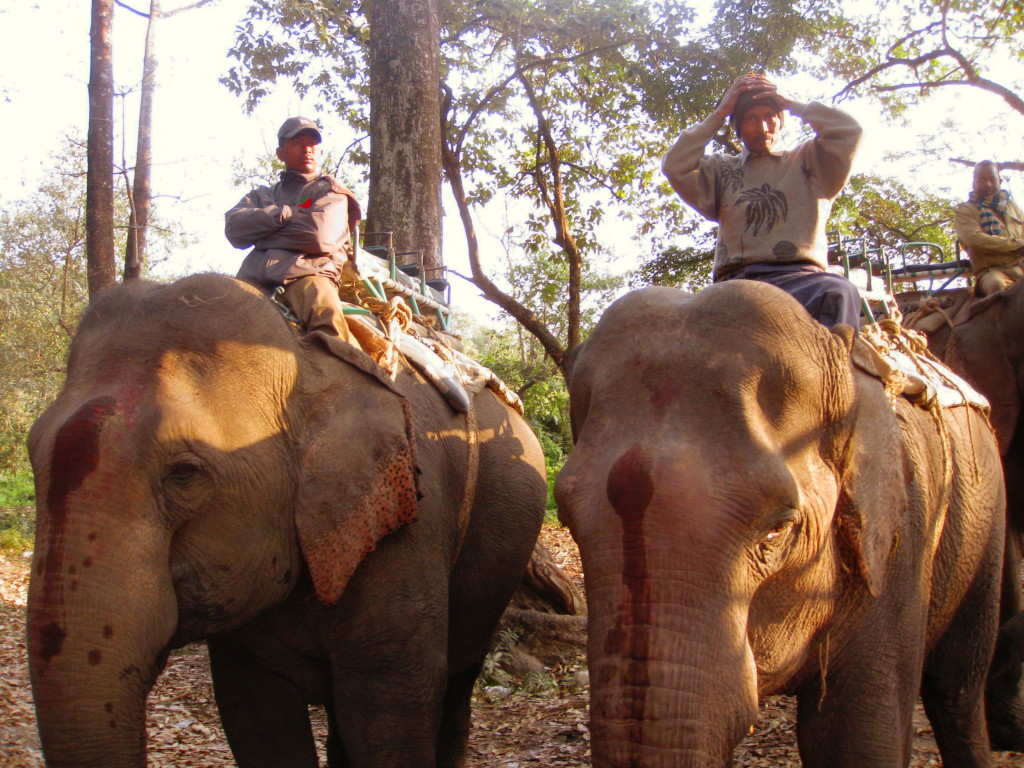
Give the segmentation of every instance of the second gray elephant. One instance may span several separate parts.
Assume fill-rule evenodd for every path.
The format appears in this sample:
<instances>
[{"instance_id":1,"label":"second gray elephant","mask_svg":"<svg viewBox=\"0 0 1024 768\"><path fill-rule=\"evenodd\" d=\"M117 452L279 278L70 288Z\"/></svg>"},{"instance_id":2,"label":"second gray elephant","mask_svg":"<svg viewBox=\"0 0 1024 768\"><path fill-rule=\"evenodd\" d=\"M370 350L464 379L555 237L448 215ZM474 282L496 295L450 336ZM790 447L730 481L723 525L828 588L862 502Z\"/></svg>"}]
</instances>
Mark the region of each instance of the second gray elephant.
<instances>
[{"instance_id":1,"label":"second gray elephant","mask_svg":"<svg viewBox=\"0 0 1024 768\"><path fill-rule=\"evenodd\" d=\"M690 296L672 289L650 288L629 294L610 307L574 362L570 383L575 448L555 484L560 510L581 550L588 599L592 753L594 768L703 768L729 765L734 747L757 719L759 697L786 692L798 697L798 742L803 764L812 768L906 766L910 758L914 701L921 694L946 766L989 766L983 691L997 629L1004 504L997 444L985 416L971 406L928 412L900 398L891 404L880 382L851 365L852 329L826 330L791 298L772 286L738 279Z\"/></svg>"}]
</instances>

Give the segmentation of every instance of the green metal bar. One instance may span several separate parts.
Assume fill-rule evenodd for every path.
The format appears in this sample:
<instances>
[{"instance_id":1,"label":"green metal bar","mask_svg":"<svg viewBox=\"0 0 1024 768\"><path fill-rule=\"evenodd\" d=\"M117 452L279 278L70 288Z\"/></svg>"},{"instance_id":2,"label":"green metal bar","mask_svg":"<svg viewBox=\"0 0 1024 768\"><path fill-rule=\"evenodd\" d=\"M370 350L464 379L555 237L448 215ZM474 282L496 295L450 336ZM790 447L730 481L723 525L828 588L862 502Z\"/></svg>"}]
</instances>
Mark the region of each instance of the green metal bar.
<instances>
[{"instance_id":1,"label":"green metal bar","mask_svg":"<svg viewBox=\"0 0 1024 768\"><path fill-rule=\"evenodd\" d=\"M862 305L862 309L869 322L873 324L877 322L866 298L861 298Z\"/></svg>"},{"instance_id":2,"label":"green metal bar","mask_svg":"<svg viewBox=\"0 0 1024 768\"><path fill-rule=\"evenodd\" d=\"M410 294L407 298L410 305L415 315L422 315L417 301L415 295Z\"/></svg>"},{"instance_id":3,"label":"green metal bar","mask_svg":"<svg viewBox=\"0 0 1024 768\"><path fill-rule=\"evenodd\" d=\"M373 297L381 300L385 299L377 289L372 281L368 278L363 278L362 282L367 289Z\"/></svg>"},{"instance_id":4,"label":"green metal bar","mask_svg":"<svg viewBox=\"0 0 1024 768\"><path fill-rule=\"evenodd\" d=\"M365 308L352 306L343 306L343 314L350 315L372 315L371 311Z\"/></svg>"}]
</instances>

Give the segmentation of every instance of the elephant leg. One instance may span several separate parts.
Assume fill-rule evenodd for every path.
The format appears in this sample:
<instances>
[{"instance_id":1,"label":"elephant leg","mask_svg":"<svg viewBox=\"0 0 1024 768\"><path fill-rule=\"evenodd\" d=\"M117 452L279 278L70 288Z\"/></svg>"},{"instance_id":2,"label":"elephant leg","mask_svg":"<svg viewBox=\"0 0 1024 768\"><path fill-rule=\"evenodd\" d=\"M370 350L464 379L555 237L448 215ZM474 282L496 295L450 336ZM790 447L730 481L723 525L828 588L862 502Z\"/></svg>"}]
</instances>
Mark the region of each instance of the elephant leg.
<instances>
[{"instance_id":1,"label":"elephant leg","mask_svg":"<svg viewBox=\"0 0 1024 768\"><path fill-rule=\"evenodd\" d=\"M379 765L394 768L434 768L444 682L443 673L435 677L436 682L425 680L423 675L408 670L408 675L379 668L370 673L337 676L334 695L336 724L344 744L348 762L341 763L347 768L372 768Z\"/></svg>"},{"instance_id":2,"label":"elephant leg","mask_svg":"<svg viewBox=\"0 0 1024 768\"><path fill-rule=\"evenodd\" d=\"M990 674L996 676L1004 673L1024 663L1024 610L1016 616L1002 624L999 631Z\"/></svg>"},{"instance_id":3,"label":"elephant leg","mask_svg":"<svg viewBox=\"0 0 1024 768\"><path fill-rule=\"evenodd\" d=\"M482 661L450 678L446 690L437 750L437 768L463 768L466 763L466 749L470 730L471 708L471 699L475 682L483 666Z\"/></svg>"},{"instance_id":4,"label":"elephant leg","mask_svg":"<svg viewBox=\"0 0 1024 768\"><path fill-rule=\"evenodd\" d=\"M882 647L875 635L858 643L859 647L843 649L841 662L829 664L827 649L819 650L823 670L797 689L798 709L797 737L802 763L805 768L901 768L909 763L912 745L912 716L920 679L921 655L906 651L908 647L923 647L923 642L906 644L897 639L891 640L893 647ZM896 664L879 664L886 659L902 659ZM909 626L924 626L923 619ZM839 649L832 649L838 657Z\"/></svg>"},{"instance_id":5,"label":"elephant leg","mask_svg":"<svg viewBox=\"0 0 1024 768\"><path fill-rule=\"evenodd\" d=\"M992 562L988 572L993 575L988 579L979 578L956 612L944 636L940 638L927 660L922 678L921 695L925 710L931 723L944 765L968 768L986 768L992 764L985 720L985 697L986 675L998 626L998 619L995 601L999 586L994 575L999 573L999 562Z\"/></svg>"},{"instance_id":6,"label":"elephant leg","mask_svg":"<svg viewBox=\"0 0 1024 768\"><path fill-rule=\"evenodd\" d=\"M1002 634L986 689L986 707L990 740L993 748L1003 750L1024 751L1024 707L1020 699L1021 664L1012 662L1012 657L1020 653L1020 649L1007 647L1007 639L1021 610L1021 596L1020 573L1021 550L1020 535L1008 526L1007 530L1000 601L1000 624L1008 628Z\"/></svg>"},{"instance_id":7,"label":"elephant leg","mask_svg":"<svg viewBox=\"0 0 1024 768\"><path fill-rule=\"evenodd\" d=\"M239 768L318 768L319 764L305 697L297 685L283 676L269 671L252 661L242 648L226 640L210 638L208 644L216 700L227 739Z\"/></svg>"},{"instance_id":8,"label":"elephant leg","mask_svg":"<svg viewBox=\"0 0 1024 768\"><path fill-rule=\"evenodd\" d=\"M325 708L328 721L328 734L325 748L327 768L351 768L338 730L336 710L332 703L328 703Z\"/></svg>"}]
</instances>

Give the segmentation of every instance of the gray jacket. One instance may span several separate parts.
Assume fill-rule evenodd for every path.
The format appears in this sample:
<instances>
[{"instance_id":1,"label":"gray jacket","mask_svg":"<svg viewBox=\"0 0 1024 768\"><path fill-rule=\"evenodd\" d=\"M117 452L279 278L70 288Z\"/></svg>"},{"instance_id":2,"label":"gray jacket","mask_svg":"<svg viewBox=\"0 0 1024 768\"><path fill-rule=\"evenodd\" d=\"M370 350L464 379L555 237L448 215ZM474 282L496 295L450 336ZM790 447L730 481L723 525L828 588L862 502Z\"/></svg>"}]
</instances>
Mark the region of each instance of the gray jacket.
<instances>
[{"instance_id":1,"label":"gray jacket","mask_svg":"<svg viewBox=\"0 0 1024 768\"><path fill-rule=\"evenodd\" d=\"M353 193L340 185L330 175L320 174L308 177L293 171L285 171L277 184L254 189L225 214L225 235L235 248L253 248L243 261L237 277L269 291L301 277L320 274L338 282L344 262L353 250L352 235L362 214Z\"/></svg>"}]
</instances>

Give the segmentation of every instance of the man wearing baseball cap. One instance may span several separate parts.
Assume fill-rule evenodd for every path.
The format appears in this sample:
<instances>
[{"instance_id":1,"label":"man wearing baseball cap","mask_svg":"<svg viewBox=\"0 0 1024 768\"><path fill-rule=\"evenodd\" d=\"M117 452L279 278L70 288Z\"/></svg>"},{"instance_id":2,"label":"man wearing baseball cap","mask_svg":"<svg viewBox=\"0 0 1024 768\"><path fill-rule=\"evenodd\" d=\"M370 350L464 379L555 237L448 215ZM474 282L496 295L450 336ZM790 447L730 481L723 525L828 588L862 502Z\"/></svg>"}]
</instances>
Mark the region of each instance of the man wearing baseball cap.
<instances>
[{"instance_id":1,"label":"man wearing baseball cap","mask_svg":"<svg viewBox=\"0 0 1024 768\"><path fill-rule=\"evenodd\" d=\"M354 252L353 234L361 215L360 207L353 193L330 176L319 171L319 151L322 135L318 125L307 117L291 117L279 128L276 155L286 166L277 184L255 188L225 214L225 235L235 248L252 248L243 261L237 276L269 293L284 285L282 300L297 317L306 331L320 330L358 347L343 314L338 288L342 267Z\"/></svg>"},{"instance_id":2,"label":"man wearing baseball cap","mask_svg":"<svg viewBox=\"0 0 1024 768\"><path fill-rule=\"evenodd\" d=\"M858 329L861 302L857 288L844 277L828 272L826 224L833 202L847 182L862 130L852 116L818 102L805 104L785 98L764 75L749 74L736 79L710 117L683 132L662 159L662 170L677 193L702 216L719 224L712 280L751 279L772 283L797 299L815 318L828 327L841 322ZM815 137L788 152L776 148L786 111L806 121L814 129ZM728 120L744 146L740 154L705 154L705 148Z\"/></svg>"}]
</instances>

